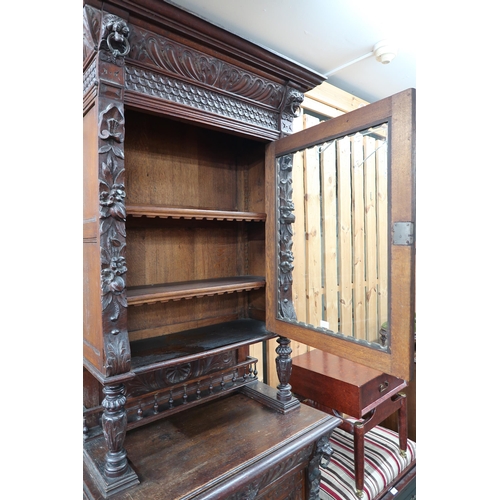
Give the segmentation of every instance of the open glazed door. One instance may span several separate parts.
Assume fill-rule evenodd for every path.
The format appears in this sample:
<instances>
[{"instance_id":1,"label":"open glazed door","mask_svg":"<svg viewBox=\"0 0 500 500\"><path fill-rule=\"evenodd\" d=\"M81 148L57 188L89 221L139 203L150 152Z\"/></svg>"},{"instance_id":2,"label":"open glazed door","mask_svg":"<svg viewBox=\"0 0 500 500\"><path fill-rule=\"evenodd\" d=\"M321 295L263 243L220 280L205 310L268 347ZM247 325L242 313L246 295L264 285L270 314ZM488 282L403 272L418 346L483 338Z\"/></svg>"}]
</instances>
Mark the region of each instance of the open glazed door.
<instances>
[{"instance_id":1,"label":"open glazed door","mask_svg":"<svg viewBox=\"0 0 500 500\"><path fill-rule=\"evenodd\" d=\"M266 245L267 329L277 334L407 380L412 379L414 365L415 305L415 89L410 89L271 143L266 149Z\"/></svg>"}]
</instances>

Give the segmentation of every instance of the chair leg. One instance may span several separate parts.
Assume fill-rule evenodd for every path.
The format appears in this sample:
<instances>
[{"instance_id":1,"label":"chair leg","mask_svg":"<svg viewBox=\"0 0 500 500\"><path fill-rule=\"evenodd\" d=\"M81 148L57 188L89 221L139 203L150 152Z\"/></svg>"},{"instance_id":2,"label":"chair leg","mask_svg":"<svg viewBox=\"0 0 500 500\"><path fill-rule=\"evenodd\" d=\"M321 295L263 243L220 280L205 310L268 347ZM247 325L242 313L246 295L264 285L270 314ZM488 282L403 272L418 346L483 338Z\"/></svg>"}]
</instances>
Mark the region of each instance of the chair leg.
<instances>
[{"instance_id":1,"label":"chair leg","mask_svg":"<svg viewBox=\"0 0 500 500\"><path fill-rule=\"evenodd\" d=\"M399 434L400 454L402 457L406 457L407 443L408 432L407 425L407 401L406 394L399 394L402 398L400 407L398 411L398 430Z\"/></svg>"},{"instance_id":2,"label":"chair leg","mask_svg":"<svg viewBox=\"0 0 500 500\"><path fill-rule=\"evenodd\" d=\"M354 425L354 455L355 475L356 495L360 498L362 498L364 493L363 491L364 487L364 423L356 422Z\"/></svg>"}]
</instances>

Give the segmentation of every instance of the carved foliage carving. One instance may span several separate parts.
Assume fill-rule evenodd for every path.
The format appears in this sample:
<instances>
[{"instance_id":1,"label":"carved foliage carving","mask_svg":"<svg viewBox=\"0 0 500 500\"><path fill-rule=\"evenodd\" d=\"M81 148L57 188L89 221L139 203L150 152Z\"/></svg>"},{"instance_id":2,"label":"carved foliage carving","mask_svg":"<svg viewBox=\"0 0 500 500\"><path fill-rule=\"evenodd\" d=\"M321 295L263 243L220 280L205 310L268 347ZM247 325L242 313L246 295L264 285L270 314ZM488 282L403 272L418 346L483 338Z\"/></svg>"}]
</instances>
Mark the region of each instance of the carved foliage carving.
<instances>
[{"instance_id":1,"label":"carved foliage carving","mask_svg":"<svg viewBox=\"0 0 500 500\"><path fill-rule=\"evenodd\" d=\"M98 154L99 208L101 267L101 298L105 356L105 365L106 377L129 371L131 363L130 347L126 328L126 275L127 269L126 260L125 199L126 195L125 188L124 151L125 123L123 102L100 95L98 103ZM127 38L129 30L125 22L119 18L105 13L99 27L99 36L95 36L99 16L94 13L91 28L93 39L99 39L98 47L100 63L105 66L112 62L114 68L123 66L123 59L129 48ZM118 70L106 71L108 84L111 78L116 79L112 83L118 87L123 83L123 67Z\"/></svg>"},{"instance_id":2,"label":"carved foliage carving","mask_svg":"<svg viewBox=\"0 0 500 500\"><path fill-rule=\"evenodd\" d=\"M278 314L280 318L295 320L296 316L292 299L292 285L293 279L292 272L294 268L292 248L293 244L293 232L292 225L295 220L294 211L294 205L292 199L292 175L293 157L291 154L277 158L276 162L277 174L277 198L279 201L279 214L277 220L277 232L279 241L278 284Z\"/></svg>"},{"instance_id":3,"label":"carved foliage carving","mask_svg":"<svg viewBox=\"0 0 500 500\"><path fill-rule=\"evenodd\" d=\"M127 270L125 260L125 220L126 216L125 203L124 170L123 164L124 156L123 148L124 130L124 116L121 107L111 102L99 115L99 136L102 140L102 144L99 149L100 160L99 181L100 226L101 238L101 269L102 305L103 311L110 310L110 321L117 321L121 307L128 307L125 295L125 274Z\"/></svg>"},{"instance_id":4,"label":"carved foliage carving","mask_svg":"<svg viewBox=\"0 0 500 500\"><path fill-rule=\"evenodd\" d=\"M106 337L106 372L108 376L130 370L130 349L126 333L126 275L127 269L125 257L126 243L125 221L126 217L124 175L124 153L123 149L124 131L124 120L123 103L111 102L100 112L98 121L99 149L99 186L101 261L101 299Z\"/></svg>"},{"instance_id":5,"label":"carved foliage carving","mask_svg":"<svg viewBox=\"0 0 500 500\"><path fill-rule=\"evenodd\" d=\"M83 12L83 61L93 52L97 49L99 36L101 29L101 12L85 4Z\"/></svg>"},{"instance_id":6,"label":"carved foliage carving","mask_svg":"<svg viewBox=\"0 0 500 500\"><path fill-rule=\"evenodd\" d=\"M102 425L108 450L106 454L105 467L105 473L111 477L115 477L121 474L127 466L126 453L123 448L126 432L127 418L124 406L126 401L123 384L113 386L105 386L103 390L105 395L103 402L103 406L104 410L102 418Z\"/></svg>"},{"instance_id":7,"label":"carved foliage carving","mask_svg":"<svg viewBox=\"0 0 500 500\"><path fill-rule=\"evenodd\" d=\"M150 32L134 26L130 39L133 48L130 53L130 58L148 64L161 68L175 75L181 76L190 80L202 83L213 88L223 90L261 103L276 108L282 103L284 94L283 86L267 80L226 62Z\"/></svg>"},{"instance_id":8,"label":"carved foliage carving","mask_svg":"<svg viewBox=\"0 0 500 500\"><path fill-rule=\"evenodd\" d=\"M333 453L333 450L329 442L329 434L323 436L316 442L316 446L314 454L309 464L308 472L309 490L309 500L319 500L320 482L321 477L320 466L325 466Z\"/></svg>"}]
</instances>

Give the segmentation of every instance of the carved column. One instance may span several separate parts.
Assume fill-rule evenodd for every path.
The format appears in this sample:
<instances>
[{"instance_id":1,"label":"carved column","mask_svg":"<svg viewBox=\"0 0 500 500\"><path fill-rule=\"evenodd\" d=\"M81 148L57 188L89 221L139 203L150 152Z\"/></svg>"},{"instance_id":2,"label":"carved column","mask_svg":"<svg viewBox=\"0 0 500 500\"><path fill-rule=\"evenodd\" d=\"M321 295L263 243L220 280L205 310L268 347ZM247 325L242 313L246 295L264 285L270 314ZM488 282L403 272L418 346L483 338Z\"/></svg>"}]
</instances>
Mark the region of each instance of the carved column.
<instances>
[{"instance_id":1,"label":"carved column","mask_svg":"<svg viewBox=\"0 0 500 500\"><path fill-rule=\"evenodd\" d=\"M289 382L291 376L292 364L292 360L291 356L292 350L289 346L290 340L287 338L280 336L277 340L279 346L275 349L278 356L276 359L276 366L278 378L280 382L277 388L278 388L277 399L281 401L289 401L292 399L291 386Z\"/></svg>"},{"instance_id":2,"label":"carved column","mask_svg":"<svg viewBox=\"0 0 500 500\"><path fill-rule=\"evenodd\" d=\"M102 403L104 410L102 417L102 426L108 450L106 454L105 473L109 478L116 478L123 474L127 469L128 465L126 452L123 446L126 434L127 416L125 409L125 403L126 401L124 384L117 384L103 387L105 397Z\"/></svg>"},{"instance_id":3,"label":"carved column","mask_svg":"<svg viewBox=\"0 0 500 500\"><path fill-rule=\"evenodd\" d=\"M99 227L97 241L100 248L100 287L103 360L102 364L104 392L102 424L104 438L107 446L104 463L99 469L98 485L105 497L138 482L137 476L128 463L124 443L127 424L125 388L122 382L107 382L110 378L130 372L131 356L127 326L126 269L126 232L124 144L125 130L124 95L125 73L125 56L131 51L128 39L130 30L125 21L116 16L85 5L84 10L84 59L91 60L84 75L84 83L87 88L95 87L95 104L97 112L97 156L98 216Z\"/></svg>"}]
</instances>

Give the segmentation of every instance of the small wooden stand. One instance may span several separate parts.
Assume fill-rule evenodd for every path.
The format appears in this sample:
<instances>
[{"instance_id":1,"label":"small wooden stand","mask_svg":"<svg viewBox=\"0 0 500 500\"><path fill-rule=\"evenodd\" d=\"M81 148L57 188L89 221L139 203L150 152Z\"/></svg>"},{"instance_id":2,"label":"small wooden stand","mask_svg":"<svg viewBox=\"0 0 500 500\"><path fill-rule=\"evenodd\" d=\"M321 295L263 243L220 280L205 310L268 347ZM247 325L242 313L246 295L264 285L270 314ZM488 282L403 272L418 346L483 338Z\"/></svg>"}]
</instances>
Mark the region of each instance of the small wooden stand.
<instances>
[{"instance_id":1,"label":"small wooden stand","mask_svg":"<svg viewBox=\"0 0 500 500\"><path fill-rule=\"evenodd\" d=\"M407 425L406 396L400 392L407 387L406 381L319 350L313 350L293 358L293 367L291 379L292 390L304 403L329 413L333 412L343 420L340 428L354 435L354 450L357 494L360 498L363 494L364 476L364 435L391 414L398 412L400 448L402 454L406 453L407 443ZM358 419L355 423L349 416Z\"/></svg>"}]
</instances>

